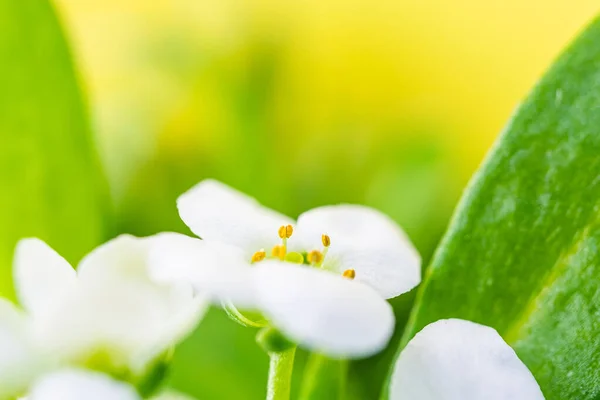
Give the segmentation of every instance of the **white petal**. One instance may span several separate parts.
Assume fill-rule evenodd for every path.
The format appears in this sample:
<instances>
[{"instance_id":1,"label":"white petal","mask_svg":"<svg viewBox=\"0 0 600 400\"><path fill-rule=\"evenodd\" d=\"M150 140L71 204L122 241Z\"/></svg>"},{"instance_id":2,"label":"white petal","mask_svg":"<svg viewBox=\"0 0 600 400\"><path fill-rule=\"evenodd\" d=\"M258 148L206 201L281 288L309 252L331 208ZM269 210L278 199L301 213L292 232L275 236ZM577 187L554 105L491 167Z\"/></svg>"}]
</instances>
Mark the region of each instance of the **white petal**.
<instances>
[{"instance_id":1,"label":"white petal","mask_svg":"<svg viewBox=\"0 0 600 400\"><path fill-rule=\"evenodd\" d=\"M27 317L12 303L8 300L0 297L0 323L5 327L10 327L10 329L17 331L21 331L26 329Z\"/></svg>"},{"instance_id":2,"label":"white petal","mask_svg":"<svg viewBox=\"0 0 600 400\"><path fill-rule=\"evenodd\" d=\"M85 256L78 266L77 271L79 277L84 280L88 280L103 279L109 276L137 279L148 279L148 269L147 260L150 242L149 238L139 238L127 234L123 234L101 245Z\"/></svg>"},{"instance_id":3,"label":"white petal","mask_svg":"<svg viewBox=\"0 0 600 400\"><path fill-rule=\"evenodd\" d=\"M392 378L390 390L390 400L528 400L544 400L543 395L532 374L494 329L465 320L451 319L438 321L427 326L410 341L397 360Z\"/></svg>"},{"instance_id":4,"label":"white petal","mask_svg":"<svg viewBox=\"0 0 600 400\"><path fill-rule=\"evenodd\" d=\"M42 317L35 319L35 334L39 344L50 354L55 354L58 360L80 363L84 363L95 356L103 353L107 364L102 368L111 369L133 369L137 366L137 360L153 347L165 316L161 296L150 287L142 282L113 281L100 281L79 286L65 297L63 302Z\"/></svg>"},{"instance_id":5,"label":"white petal","mask_svg":"<svg viewBox=\"0 0 600 400\"><path fill-rule=\"evenodd\" d=\"M193 297L190 291L190 297L186 296L184 291L178 291L174 290L171 295L168 313L165 317L163 325L156 332L156 337L154 341L136 357L133 363L133 370L141 370L156 357L181 341L191 334L207 311L209 303L204 297L198 296Z\"/></svg>"},{"instance_id":6,"label":"white petal","mask_svg":"<svg viewBox=\"0 0 600 400\"><path fill-rule=\"evenodd\" d=\"M41 240L34 238L20 240L16 248L14 262L14 277L17 294L21 305L32 314L36 314L44 310L49 304L55 300L76 281L76 275L74 270L68 262Z\"/></svg>"},{"instance_id":7,"label":"white petal","mask_svg":"<svg viewBox=\"0 0 600 400\"><path fill-rule=\"evenodd\" d=\"M120 400L142 400L133 387L121 382L115 380L104 374L89 371L72 369L59 371L47 375L35 384L27 400Z\"/></svg>"},{"instance_id":8,"label":"white petal","mask_svg":"<svg viewBox=\"0 0 600 400\"><path fill-rule=\"evenodd\" d=\"M320 207L304 213L298 218L296 237L291 238L298 241L298 245L307 250L322 249L321 234L330 235L331 244L326 257L324 266L340 274L347 269L354 269L356 273L356 280L366 283L377 290L384 298L392 298L408 291L418 285L421 279L421 258L407 236L393 220L384 214L372 208L356 205L337 205Z\"/></svg>"},{"instance_id":9,"label":"white petal","mask_svg":"<svg viewBox=\"0 0 600 400\"><path fill-rule=\"evenodd\" d=\"M136 373L143 371L148 363L192 332L201 319L206 309L206 302L201 298L186 297L174 288L162 288L139 282L114 282L106 287L100 286L81 288L86 291L73 300L78 303L64 306L51 322L54 336L47 341L52 344L70 360L92 357L100 351L108 353L112 358L112 368L126 367Z\"/></svg>"},{"instance_id":10,"label":"white petal","mask_svg":"<svg viewBox=\"0 0 600 400\"><path fill-rule=\"evenodd\" d=\"M174 233L163 233L156 236L152 244L149 257L149 267L152 278L159 282L171 282L189 283L200 293L211 298L216 304L224 300L229 300L241 307L254 303L254 288L249 282L248 274L250 267L241 250L237 247L218 242L202 240Z\"/></svg>"},{"instance_id":11,"label":"white petal","mask_svg":"<svg viewBox=\"0 0 600 400\"><path fill-rule=\"evenodd\" d=\"M34 349L29 340L27 328L27 321L25 316L19 312L13 304L4 299L0 299L0 398L10 398L18 394L25 389L33 378L41 370L41 361Z\"/></svg>"},{"instance_id":12,"label":"white petal","mask_svg":"<svg viewBox=\"0 0 600 400\"><path fill-rule=\"evenodd\" d=\"M281 225L294 224L291 219L277 212L262 206L254 199L224 184L214 180L204 180L179 197L177 202L180 215L182 219L194 233L203 239L218 241L235 245L243 249L248 259L255 252L263 248L269 248L279 243L278 229Z\"/></svg>"},{"instance_id":13,"label":"white petal","mask_svg":"<svg viewBox=\"0 0 600 400\"><path fill-rule=\"evenodd\" d=\"M36 319L36 336L43 345L66 360L80 362L103 351L108 356L109 368L127 368L136 373L144 369L147 363L192 331L203 316L207 303L203 298L194 296L190 286L183 284L173 285L159 284L152 281L148 273L148 256L154 237L140 238L124 235L113 240L95 250L83 260L80 266L78 285L66 295L63 301L41 318Z\"/></svg>"},{"instance_id":14,"label":"white petal","mask_svg":"<svg viewBox=\"0 0 600 400\"><path fill-rule=\"evenodd\" d=\"M394 317L391 306L375 291L366 285L322 270L272 261L264 261L253 267L258 299L257 306L276 328L293 341L311 350L321 352L330 356L349 357L362 357L377 353L385 347L393 333Z\"/></svg>"}]
</instances>

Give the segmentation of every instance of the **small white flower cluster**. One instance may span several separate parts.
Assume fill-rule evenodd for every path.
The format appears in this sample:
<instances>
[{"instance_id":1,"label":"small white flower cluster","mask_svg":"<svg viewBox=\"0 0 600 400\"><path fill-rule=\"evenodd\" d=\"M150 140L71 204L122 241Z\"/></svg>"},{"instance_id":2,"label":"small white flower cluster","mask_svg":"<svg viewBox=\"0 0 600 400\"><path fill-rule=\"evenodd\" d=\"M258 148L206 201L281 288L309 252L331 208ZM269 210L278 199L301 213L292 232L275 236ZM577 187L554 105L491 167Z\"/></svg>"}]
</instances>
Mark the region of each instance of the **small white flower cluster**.
<instances>
[{"instance_id":1,"label":"small white flower cluster","mask_svg":"<svg viewBox=\"0 0 600 400\"><path fill-rule=\"evenodd\" d=\"M15 285L22 310L7 301L0 302L0 400L26 394L30 400L139 399L154 392L174 346L197 326L209 304L221 305L239 323L276 331L285 341L332 357L351 358L370 356L385 348L394 330L394 313L387 300L415 288L421 280L421 258L401 229L390 218L371 208L353 205L324 206L305 212L296 221L260 205L257 201L213 180L203 181L179 198L178 209L183 220L200 239L174 233L162 233L145 239L123 235L97 248L82 260L76 272L62 257L38 239L23 239L17 247L14 264ZM441 320L426 327L406 346L395 364L389 393L392 400L460 400L491 399L538 400L544 397L531 373L494 329L463 320ZM161 400L181 398L174 394L161 394Z\"/></svg>"},{"instance_id":2,"label":"small white flower cluster","mask_svg":"<svg viewBox=\"0 0 600 400\"><path fill-rule=\"evenodd\" d=\"M194 328L200 320L207 306L206 299L194 294L191 287L184 285L163 285L152 281L148 272L148 259L154 238L139 238L123 235L97 248L83 259L76 271L60 255L38 239L22 239L17 246L14 259L14 278L17 294L22 310L6 300L0 300L0 399L12 399L29 391L29 400L141 399L134 386L143 394L155 390L153 378L169 362L170 348ZM95 395L80 395L89 391Z\"/></svg>"}]
</instances>

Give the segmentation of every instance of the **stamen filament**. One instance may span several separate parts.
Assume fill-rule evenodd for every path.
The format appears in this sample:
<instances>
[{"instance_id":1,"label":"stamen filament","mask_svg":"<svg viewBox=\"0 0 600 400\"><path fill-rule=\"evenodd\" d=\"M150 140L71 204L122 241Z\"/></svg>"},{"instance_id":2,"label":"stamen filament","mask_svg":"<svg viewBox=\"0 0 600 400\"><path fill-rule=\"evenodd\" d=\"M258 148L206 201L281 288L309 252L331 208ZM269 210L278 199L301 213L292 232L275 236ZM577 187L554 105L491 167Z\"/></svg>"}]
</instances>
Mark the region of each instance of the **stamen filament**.
<instances>
[{"instance_id":1,"label":"stamen filament","mask_svg":"<svg viewBox=\"0 0 600 400\"><path fill-rule=\"evenodd\" d=\"M283 256L285 256L285 253L287 249L287 240L291 237L293 233L293 229L292 225L285 225L287 226L281 225L278 231L279 236L282 240L282 244L284 249L284 253Z\"/></svg>"},{"instance_id":2,"label":"stamen filament","mask_svg":"<svg viewBox=\"0 0 600 400\"><path fill-rule=\"evenodd\" d=\"M322 261L321 261L322 263L327 255L328 249L328 248L329 247L325 247L322 252Z\"/></svg>"}]
</instances>

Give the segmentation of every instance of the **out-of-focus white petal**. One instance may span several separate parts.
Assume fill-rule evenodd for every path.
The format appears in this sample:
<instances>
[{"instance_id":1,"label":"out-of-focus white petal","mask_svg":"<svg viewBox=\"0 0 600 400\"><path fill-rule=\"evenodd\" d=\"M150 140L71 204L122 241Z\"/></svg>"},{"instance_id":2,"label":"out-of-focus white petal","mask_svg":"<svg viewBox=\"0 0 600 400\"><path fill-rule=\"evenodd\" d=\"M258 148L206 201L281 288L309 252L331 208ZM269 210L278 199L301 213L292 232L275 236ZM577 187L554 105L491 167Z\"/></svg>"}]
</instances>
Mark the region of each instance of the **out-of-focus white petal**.
<instances>
[{"instance_id":1,"label":"out-of-focus white petal","mask_svg":"<svg viewBox=\"0 0 600 400\"><path fill-rule=\"evenodd\" d=\"M13 304L4 299L0 299L0 398L10 398L19 394L27 387L30 382L41 369L41 360L29 340L28 327L26 317L20 313Z\"/></svg>"},{"instance_id":2,"label":"out-of-focus white petal","mask_svg":"<svg viewBox=\"0 0 600 400\"><path fill-rule=\"evenodd\" d=\"M48 374L36 383L30 393L28 400L141 400L141 398L132 386L126 384L115 380L106 375L95 372L83 370L70 369L55 372Z\"/></svg>"},{"instance_id":3,"label":"out-of-focus white petal","mask_svg":"<svg viewBox=\"0 0 600 400\"><path fill-rule=\"evenodd\" d=\"M337 205L316 208L302 214L299 218L292 246L299 246L305 250L322 249L321 235L326 233L332 241L326 257L324 267L341 274L345 269L354 269L356 273L356 280L366 283L377 290L384 298L392 298L410 290L421 282L421 260L420 256L404 232L391 218L372 208L356 205Z\"/></svg>"},{"instance_id":4,"label":"out-of-focus white petal","mask_svg":"<svg viewBox=\"0 0 600 400\"><path fill-rule=\"evenodd\" d=\"M254 199L220 182L213 180L204 180L179 197L177 202L180 215L182 219L194 233L203 239L223 242L238 246L245 251L245 255L249 260L252 254L263 247L271 247L279 242L278 229L281 225L293 224L292 220L286 216L263 206Z\"/></svg>"},{"instance_id":5,"label":"out-of-focus white petal","mask_svg":"<svg viewBox=\"0 0 600 400\"><path fill-rule=\"evenodd\" d=\"M35 321L37 338L46 346L67 360L82 362L98 356L101 351L109 364L107 368L128 368L136 372L143 370L147 363L191 332L202 318L208 304L204 297L194 296L191 286L185 283L169 284L155 282L150 278L149 254L162 235L139 238L129 235L121 235L94 250L83 259L78 268L78 285L51 313ZM181 237L185 235L167 234Z\"/></svg>"},{"instance_id":6,"label":"out-of-focus white petal","mask_svg":"<svg viewBox=\"0 0 600 400\"><path fill-rule=\"evenodd\" d=\"M390 400L514 400L544 400L543 395L532 374L494 329L468 321L453 319L438 321L427 326L413 338L399 356L394 369L390 389Z\"/></svg>"},{"instance_id":7,"label":"out-of-focus white petal","mask_svg":"<svg viewBox=\"0 0 600 400\"><path fill-rule=\"evenodd\" d=\"M208 309L209 302L202 296L194 296L191 291L186 295L184 290L174 287L168 299L170 312L165 318L163 326L157 330L154 341L141 351L134 361L133 366L133 370L141 370L157 357L173 346L180 342L192 333Z\"/></svg>"},{"instance_id":8,"label":"out-of-focus white petal","mask_svg":"<svg viewBox=\"0 0 600 400\"><path fill-rule=\"evenodd\" d=\"M27 317L11 302L4 298L0 298L0 323L3 326L19 332L26 329Z\"/></svg>"},{"instance_id":9,"label":"out-of-focus white petal","mask_svg":"<svg viewBox=\"0 0 600 400\"><path fill-rule=\"evenodd\" d=\"M302 346L331 356L348 357L362 357L377 353L385 347L393 333L394 317L391 306L373 289L364 284L341 277L327 271L273 261L262 261L252 269L257 290L257 307L273 325L289 338Z\"/></svg>"},{"instance_id":10,"label":"out-of-focus white petal","mask_svg":"<svg viewBox=\"0 0 600 400\"><path fill-rule=\"evenodd\" d=\"M63 302L41 317L35 319L35 335L39 342L47 351L63 361L71 361L84 364L95 358L102 358L102 369L128 370L138 357L150 347L155 339L156 332L161 328L163 313L162 298L147 284L142 282L113 280L114 282L98 281L79 286L65 297Z\"/></svg>"},{"instance_id":11,"label":"out-of-focus white petal","mask_svg":"<svg viewBox=\"0 0 600 400\"><path fill-rule=\"evenodd\" d=\"M108 276L137 279L148 279L147 260L150 242L149 238L139 238L127 234L123 234L101 245L85 256L78 266L77 273L80 279L85 280L89 280L104 279Z\"/></svg>"},{"instance_id":12,"label":"out-of-focus white petal","mask_svg":"<svg viewBox=\"0 0 600 400\"><path fill-rule=\"evenodd\" d=\"M228 299L238 306L243 307L254 303L254 288L249 282L249 263L244 256L242 250L237 247L218 242L202 240L175 233L163 233L156 236L152 243L149 258L149 269L151 277L158 282L182 282L191 284L200 294L211 298L213 302L218 303Z\"/></svg>"},{"instance_id":13,"label":"out-of-focus white petal","mask_svg":"<svg viewBox=\"0 0 600 400\"><path fill-rule=\"evenodd\" d=\"M15 250L14 265L14 280L18 297L21 304L26 310L35 315L42 311L55 300L76 281L75 271L67 261L41 240L34 238L20 240Z\"/></svg>"},{"instance_id":14,"label":"out-of-focus white petal","mask_svg":"<svg viewBox=\"0 0 600 400\"><path fill-rule=\"evenodd\" d=\"M83 281L50 312L35 320L35 334L41 345L58 358L83 364L96 362L100 358L104 365L97 367L105 370L130 370L136 373L142 372L152 357L158 355L193 329L203 315L205 303L192 295L191 288L171 286L161 286L144 279L127 279L110 274L98 275L96 279Z\"/></svg>"}]
</instances>

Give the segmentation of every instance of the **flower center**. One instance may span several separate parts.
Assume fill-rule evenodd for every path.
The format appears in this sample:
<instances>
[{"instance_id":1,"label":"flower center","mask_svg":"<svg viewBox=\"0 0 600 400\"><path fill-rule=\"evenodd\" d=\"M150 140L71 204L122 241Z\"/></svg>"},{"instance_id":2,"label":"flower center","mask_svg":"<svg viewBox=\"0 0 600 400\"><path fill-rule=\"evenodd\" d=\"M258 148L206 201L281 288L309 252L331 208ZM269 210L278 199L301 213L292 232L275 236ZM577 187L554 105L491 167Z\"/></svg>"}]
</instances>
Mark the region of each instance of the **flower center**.
<instances>
[{"instance_id":1,"label":"flower center","mask_svg":"<svg viewBox=\"0 0 600 400\"><path fill-rule=\"evenodd\" d=\"M268 256L266 251L262 249L254 253L251 258L251 263L256 263L268 258L273 259L278 259L285 262L290 262L296 264L302 264L318 268L322 268L329 248L331 244L331 238L326 234L322 234L321 239L323 247L320 251L316 249L306 252L287 252L287 242L293 234L294 230L291 225L281 226L278 230L278 235L281 239L281 243L274 246L271 250L270 256ZM356 274L354 269L347 269L342 274L343 278L354 279Z\"/></svg>"}]
</instances>

